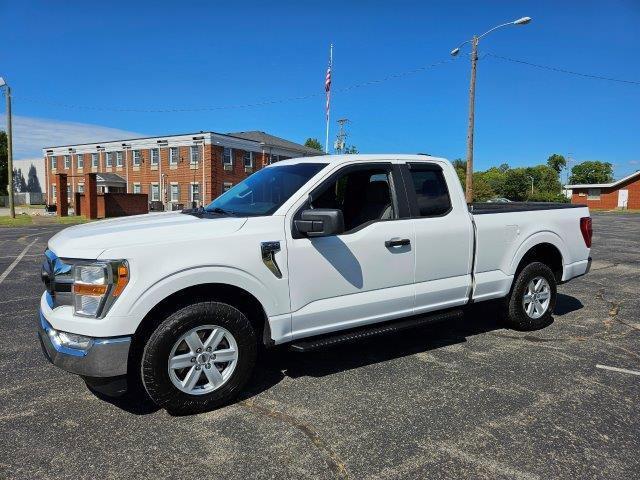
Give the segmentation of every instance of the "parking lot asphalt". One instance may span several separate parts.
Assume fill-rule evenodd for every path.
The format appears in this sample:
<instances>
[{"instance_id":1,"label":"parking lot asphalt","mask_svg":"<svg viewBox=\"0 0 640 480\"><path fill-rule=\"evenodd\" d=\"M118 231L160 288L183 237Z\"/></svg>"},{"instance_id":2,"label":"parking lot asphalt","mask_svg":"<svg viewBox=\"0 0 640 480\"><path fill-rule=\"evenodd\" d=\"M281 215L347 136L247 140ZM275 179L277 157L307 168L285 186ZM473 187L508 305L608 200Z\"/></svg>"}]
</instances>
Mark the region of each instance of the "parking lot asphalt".
<instances>
[{"instance_id":1,"label":"parking lot asphalt","mask_svg":"<svg viewBox=\"0 0 640 480\"><path fill-rule=\"evenodd\" d=\"M640 374L640 328L640 215L595 214L592 273L559 287L560 296L552 324L541 331L521 332L501 328L494 307L477 305L461 320L307 354L279 350L265 355L244 397L233 405L199 415L178 418L130 399L108 401L89 392L82 379L49 365L41 354L34 328L41 290L39 270L47 240L62 227L48 226L0 229L0 277L13 263L14 269L0 282L0 478L48 479L147 478L239 479L244 478L482 478L499 479L640 478Z\"/></svg>"}]
</instances>

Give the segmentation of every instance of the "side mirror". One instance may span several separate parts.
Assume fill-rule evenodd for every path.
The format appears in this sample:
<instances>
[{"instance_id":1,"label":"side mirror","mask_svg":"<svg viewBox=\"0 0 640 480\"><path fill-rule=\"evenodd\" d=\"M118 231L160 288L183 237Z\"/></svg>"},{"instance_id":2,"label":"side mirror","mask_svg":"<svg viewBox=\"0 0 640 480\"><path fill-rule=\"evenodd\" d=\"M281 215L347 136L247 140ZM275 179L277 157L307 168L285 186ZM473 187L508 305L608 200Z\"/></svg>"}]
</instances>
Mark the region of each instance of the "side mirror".
<instances>
[{"instance_id":1,"label":"side mirror","mask_svg":"<svg viewBox=\"0 0 640 480\"><path fill-rule=\"evenodd\" d=\"M302 211L300 220L295 220L295 226L299 233L309 237L317 237L334 235L339 234L344 232L344 220L342 211L337 209L309 209Z\"/></svg>"}]
</instances>

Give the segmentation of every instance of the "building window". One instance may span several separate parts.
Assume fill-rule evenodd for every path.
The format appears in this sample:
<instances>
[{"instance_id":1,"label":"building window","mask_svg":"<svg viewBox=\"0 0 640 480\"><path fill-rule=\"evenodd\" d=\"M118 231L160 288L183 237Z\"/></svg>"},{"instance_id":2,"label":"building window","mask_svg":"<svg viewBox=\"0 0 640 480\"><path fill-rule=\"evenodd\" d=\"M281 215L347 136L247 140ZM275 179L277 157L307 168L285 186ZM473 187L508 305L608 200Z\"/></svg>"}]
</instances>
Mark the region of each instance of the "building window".
<instances>
[{"instance_id":1,"label":"building window","mask_svg":"<svg viewBox=\"0 0 640 480\"><path fill-rule=\"evenodd\" d=\"M99 164L99 160L98 155L97 153L92 153L91 156L91 160L92 168L98 168Z\"/></svg>"},{"instance_id":2,"label":"building window","mask_svg":"<svg viewBox=\"0 0 640 480\"><path fill-rule=\"evenodd\" d=\"M71 162L70 155L65 155L64 158L64 168L66 169L70 169L71 166Z\"/></svg>"},{"instance_id":3,"label":"building window","mask_svg":"<svg viewBox=\"0 0 640 480\"><path fill-rule=\"evenodd\" d=\"M223 150L223 164L226 165L232 165L233 163L233 152L231 148L225 147Z\"/></svg>"},{"instance_id":4,"label":"building window","mask_svg":"<svg viewBox=\"0 0 640 480\"><path fill-rule=\"evenodd\" d=\"M133 193L136 194L140 194L141 192L141 185L138 183L134 183L133 186Z\"/></svg>"},{"instance_id":5,"label":"building window","mask_svg":"<svg viewBox=\"0 0 640 480\"><path fill-rule=\"evenodd\" d=\"M171 184L170 187L170 196L171 202L178 202L179 200L179 185L177 184Z\"/></svg>"},{"instance_id":6,"label":"building window","mask_svg":"<svg viewBox=\"0 0 640 480\"><path fill-rule=\"evenodd\" d=\"M123 153L122 151L118 151L117 153L116 151L116 166L118 167L122 167L123 165Z\"/></svg>"},{"instance_id":7,"label":"building window","mask_svg":"<svg viewBox=\"0 0 640 480\"><path fill-rule=\"evenodd\" d=\"M223 186L222 189L223 193L228 191L229 190L233 187L233 183L229 182L223 182Z\"/></svg>"},{"instance_id":8,"label":"building window","mask_svg":"<svg viewBox=\"0 0 640 480\"><path fill-rule=\"evenodd\" d=\"M199 184L197 183L192 183L190 186L190 201L193 202L199 201L200 199Z\"/></svg>"},{"instance_id":9,"label":"building window","mask_svg":"<svg viewBox=\"0 0 640 480\"><path fill-rule=\"evenodd\" d=\"M169 163L172 165L176 165L178 164L179 154L178 147L172 147L170 148L169 157Z\"/></svg>"},{"instance_id":10,"label":"building window","mask_svg":"<svg viewBox=\"0 0 640 480\"><path fill-rule=\"evenodd\" d=\"M112 167L112 156L111 152L106 152L105 155L105 163L106 167Z\"/></svg>"},{"instance_id":11,"label":"building window","mask_svg":"<svg viewBox=\"0 0 640 480\"><path fill-rule=\"evenodd\" d=\"M158 165L159 161L159 157L160 157L158 148L154 148L150 150L151 154L151 162L150 160L151 165Z\"/></svg>"},{"instance_id":12,"label":"building window","mask_svg":"<svg viewBox=\"0 0 640 480\"><path fill-rule=\"evenodd\" d=\"M55 156L50 156L50 163L52 171L57 169L57 161Z\"/></svg>"},{"instance_id":13,"label":"building window","mask_svg":"<svg viewBox=\"0 0 640 480\"><path fill-rule=\"evenodd\" d=\"M56 201L57 195L57 188L55 184L52 184L51 189L52 197L53 201Z\"/></svg>"},{"instance_id":14,"label":"building window","mask_svg":"<svg viewBox=\"0 0 640 480\"><path fill-rule=\"evenodd\" d=\"M136 166L140 166L141 162L141 152L138 150L134 150L133 153L133 165Z\"/></svg>"},{"instance_id":15,"label":"building window","mask_svg":"<svg viewBox=\"0 0 640 480\"><path fill-rule=\"evenodd\" d=\"M587 200L600 200L600 189L595 188L593 189L588 189Z\"/></svg>"},{"instance_id":16,"label":"building window","mask_svg":"<svg viewBox=\"0 0 640 480\"><path fill-rule=\"evenodd\" d=\"M278 155L271 154L273 155L269 156L271 157L271 163L275 163L279 161L280 160Z\"/></svg>"},{"instance_id":17,"label":"building window","mask_svg":"<svg viewBox=\"0 0 640 480\"><path fill-rule=\"evenodd\" d=\"M245 168L246 167L251 168L253 165L253 152L247 151L245 151L243 158Z\"/></svg>"},{"instance_id":18,"label":"building window","mask_svg":"<svg viewBox=\"0 0 640 480\"><path fill-rule=\"evenodd\" d=\"M71 198L71 187L69 184L67 187L67 201L69 202Z\"/></svg>"},{"instance_id":19,"label":"building window","mask_svg":"<svg viewBox=\"0 0 640 480\"><path fill-rule=\"evenodd\" d=\"M84 165L84 158L83 154L78 154L77 157L77 168L79 169L83 169Z\"/></svg>"},{"instance_id":20,"label":"building window","mask_svg":"<svg viewBox=\"0 0 640 480\"><path fill-rule=\"evenodd\" d=\"M84 185L85 184L82 183L78 184L78 193L84 193Z\"/></svg>"},{"instance_id":21,"label":"building window","mask_svg":"<svg viewBox=\"0 0 640 480\"><path fill-rule=\"evenodd\" d=\"M191 164L195 164L199 163L200 158L200 149L198 145L194 145L190 147L190 162Z\"/></svg>"},{"instance_id":22,"label":"building window","mask_svg":"<svg viewBox=\"0 0 640 480\"><path fill-rule=\"evenodd\" d=\"M152 183L151 186L151 201L159 201L160 199L160 194L159 185L156 183Z\"/></svg>"}]
</instances>

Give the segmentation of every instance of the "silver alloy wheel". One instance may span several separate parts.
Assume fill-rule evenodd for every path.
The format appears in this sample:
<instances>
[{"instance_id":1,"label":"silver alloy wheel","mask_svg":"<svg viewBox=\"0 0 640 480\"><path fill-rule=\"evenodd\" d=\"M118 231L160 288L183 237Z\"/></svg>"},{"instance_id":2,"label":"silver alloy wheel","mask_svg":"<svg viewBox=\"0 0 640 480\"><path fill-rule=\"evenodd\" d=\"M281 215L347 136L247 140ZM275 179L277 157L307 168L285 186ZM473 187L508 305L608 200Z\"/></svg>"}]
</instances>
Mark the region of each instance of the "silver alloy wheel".
<instances>
[{"instance_id":1,"label":"silver alloy wheel","mask_svg":"<svg viewBox=\"0 0 640 480\"><path fill-rule=\"evenodd\" d=\"M531 280L528 285L527 289L524 294L522 303L525 311L528 316L533 319L537 319L543 316L548 309L551 299L551 289L549 283L544 277L538 276Z\"/></svg>"},{"instance_id":2,"label":"silver alloy wheel","mask_svg":"<svg viewBox=\"0 0 640 480\"><path fill-rule=\"evenodd\" d=\"M169 377L176 388L188 394L195 395L201 395L210 393L219 388L227 382L235 369L238 359L238 347L235 339L229 331L222 327L214 325L203 325L194 328L181 336L174 345L169 356L168 365Z\"/></svg>"}]
</instances>

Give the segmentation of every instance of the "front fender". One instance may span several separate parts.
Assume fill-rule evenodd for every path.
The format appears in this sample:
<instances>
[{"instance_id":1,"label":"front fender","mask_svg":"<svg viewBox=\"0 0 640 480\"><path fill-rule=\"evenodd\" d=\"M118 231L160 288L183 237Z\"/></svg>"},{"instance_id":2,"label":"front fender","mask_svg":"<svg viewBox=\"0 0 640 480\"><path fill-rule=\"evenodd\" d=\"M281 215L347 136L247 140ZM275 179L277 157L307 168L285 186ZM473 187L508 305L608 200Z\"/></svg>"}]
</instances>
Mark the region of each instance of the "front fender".
<instances>
[{"instance_id":1,"label":"front fender","mask_svg":"<svg viewBox=\"0 0 640 480\"><path fill-rule=\"evenodd\" d=\"M199 285L217 283L230 285L245 290L256 298L261 304L268 317L282 310L286 310L286 306L279 305L276 296L271 293L265 284L255 277L247 272L237 268L227 266L211 265L209 266L201 266L176 272L163 278L146 289L131 306L126 314L136 318L143 318L161 301L180 290Z\"/></svg>"}]
</instances>

